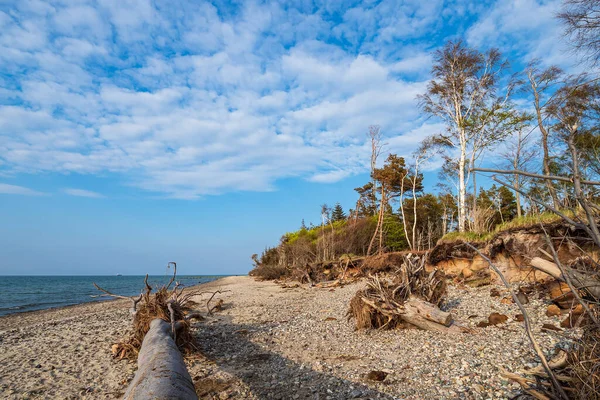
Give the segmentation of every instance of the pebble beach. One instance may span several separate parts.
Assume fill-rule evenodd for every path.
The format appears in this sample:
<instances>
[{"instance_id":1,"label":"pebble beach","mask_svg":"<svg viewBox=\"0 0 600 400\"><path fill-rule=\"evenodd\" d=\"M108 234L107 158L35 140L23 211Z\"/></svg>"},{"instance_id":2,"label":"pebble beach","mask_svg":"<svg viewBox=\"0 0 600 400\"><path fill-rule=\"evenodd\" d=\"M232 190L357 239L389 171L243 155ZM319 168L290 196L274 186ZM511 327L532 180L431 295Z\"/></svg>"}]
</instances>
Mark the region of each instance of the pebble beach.
<instances>
[{"instance_id":1,"label":"pebble beach","mask_svg":"<svg viewBox=\"0 0 600 400\"><path fill-rule=\"evenodd\" d=\"M223 290L224 310L193 324L200 351L185 359L200 399L419 399L432 398L465 399L507 399L519 394L518 386L500 376L502 370L516 371L538 365L521 323L515 318L519 311L515 304L503 304L500 297L490 297L490 289L504 290L495 286L472 288L451 286L443 308L453 314L456 320L472 328L472 333L448 334L413 329L356 331L352 320L347 319L348 304L354 293L365 285L363 281L332 289L301 286L286 288L273 282L259 282L249 277L225 277L196 287L203 292ZM123 395L136 370L135 361L113 359L110 346L126 336L131 323L128 301L116 300L0 317L0 397L10 399L116 399ZM550 357L558 346L568 346L573 331L550 331L541 329L543 324L560 325L560 316L546 316L547 301L532 294L526 308L533 322L534 335ZM510 317L504 324L480 328L476 325L494 311ZM208 294L195 297L202 312Z\"/></svg>"}]
</instances>

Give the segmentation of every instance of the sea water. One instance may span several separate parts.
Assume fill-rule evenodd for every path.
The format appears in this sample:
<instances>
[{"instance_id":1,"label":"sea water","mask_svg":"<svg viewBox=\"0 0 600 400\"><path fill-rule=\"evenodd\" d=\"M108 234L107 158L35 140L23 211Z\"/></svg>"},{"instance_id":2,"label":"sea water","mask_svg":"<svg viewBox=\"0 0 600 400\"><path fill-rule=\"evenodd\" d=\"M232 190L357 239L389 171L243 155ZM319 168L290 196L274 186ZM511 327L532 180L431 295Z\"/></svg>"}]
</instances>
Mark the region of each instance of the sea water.
<instances>
[{"instance_id":1,"label":"sea water","mask_svg":"<svg viewBox=\"0 0 600 400\"><path fill-rule=\"evenodd\" d=\"M111 299L111 297L104 296L94 287L93 283L115 294L127 296L139 295L144 287L144 276L128 276L0 276L0 316L12 313L37 310ZM215 280L223 276L177 276L177 281L187 287ZM170 280L172 276L149 276L149 284L154 287L165 284Z\"/></svg>"}]
</instances>

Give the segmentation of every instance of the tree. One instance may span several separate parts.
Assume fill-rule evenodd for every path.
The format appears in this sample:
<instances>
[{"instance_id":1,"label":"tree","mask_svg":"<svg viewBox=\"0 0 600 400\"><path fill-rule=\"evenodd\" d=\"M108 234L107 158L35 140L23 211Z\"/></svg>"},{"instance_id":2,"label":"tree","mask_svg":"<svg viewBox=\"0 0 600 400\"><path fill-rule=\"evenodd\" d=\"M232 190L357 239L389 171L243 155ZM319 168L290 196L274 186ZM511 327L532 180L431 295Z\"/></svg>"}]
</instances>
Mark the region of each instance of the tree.
<instances>
[{"instance_id":1,"label":"tree","mask_svg":"<svg viewBox=\"0 0 600 400\"><path fill-rule=\"evenodd\" d=\"M403 191L403 187L408 187L409 177L408 171L406 167L404 158L398 156L394 154L390 154L386 160L382 168L376 168L373 175L379 185L380 191L378 220L375 231L369 244L367 252L367 256L371 254L371 251L376 239L378 238L378 252L382 252L384 243L383 236L383 224L386 211L389 207L390 200L400 195Z\"/></svg>"},{"instance_id":2,"label":"tree","mask_svg":"<svg viewBox=\"0 0 600 400\"><path fill-rule=\"evenodd\" d=\"M566 142L572 162L572 179L575 198L585 213L593 237L600 238L600 233L596 224L596 214L586 199L587 195L582 184L582 180L578 150L576 144L577 137L583 132L596 132L598 128L598 121L600 121L600 86L595 83L586 82L586 76L582 75L577 77L570 78L568 82L556 92L556 96L558 100L552 104L548 111L558 121L555 128L562 139Z\"/></svg>"},{"instance_id":3,"label":"tree","mask_svg":"<svg viewBox=\"0 0 600 400\"><path fill-rule=\"evenodd\" d=\"M417 194L423 190L422 184L423 178L420 168L428 162L435 154L431 149L435 147L432 138L426 138L419 147L413 154L413 164L410 170L406 170L407 176L401 181L400 207L404 229L407 235L406 240L410 249L414 250L417 249L417 224L418 220L417 207ZM405 191L411 191L413 200L412 205L413 216L412 216L411 239L408 238L407 220L405 212L404 201L404 195ZM405 181L408 181L411 189L405 190Z\"/></svg>"},{"instance_id":4,"label":"tree","mask_svg":"<svg viewBox=\"0 0 600 400\"><path fill-rule=\"evenodd\" d=\"M532 120L532 116L524 112L516 115L515 118L514 131L511 140L507 142L506 150L500 155L506 162L511 170L527 170L529 164L535 155L535 151L530 146L532 131L524 132L525 129L529 129L528 123ZM511 182L517 190L521 189L523 185L523 177L514 172ZM523 215L521 197L519 192L515 190L517 212L517 216L520 217Z\"/></svg>"},{"instance_id":5,"label":"tree","mask_svg":"<svg viewBox=\"0 0 600 400\"><path fill-rule=\"evenodd\" d=\"M507 65L502 59L500 53L494 49L484 53L468 48L460 41L454 42L450 41L442 49L435 52L432 73L434 79L429 82L426 93L418 97L423 111L444 121L447 129L445 134L436 135L435 142L443 147L458 151L457 167L458 171L458 227L460 232L465 232L467 211L466 198L467 181L466 170L469 154L474 158L481 148L488 145L482 128L486 126L497 111L503 107L503 100L496 98L498 81Z\"/></svg>"},{"instance_id":6,"label":"tree","mask_svg":"<svg viewBox=\"0 0 600 400\"><path fill-rule=\"evenodd\" d=\"M355 220L359 217L374 216L377 212L377 199L375 194L373 190L374 185L372 181L363 186L354 189L359 195L356 205L355 212Z\"/></svg>"},{"instance_id":7,"label":"tree","mask_svg":"<svg viewBox=\"0 0 600 400\"><path fill-rule=\"evenodd\" d=\"M331 216L332 222L342 221L346 219L346 216L340 203L336 203L333 209L332 214Z\"/></svg>"},{"instance_id":8,"label":"tree","mask_svg":"<svg viewBox=\"0 0 600 400\"><path fill-rule=\"evenodd\" d=\"M530 62L526 70L528 82L524 87L524 91L532 96L535 116L541 135L541 144L543 153L542 162L542 167L544 175L551 175L551 157L549 151L549 142L551 121L548 120L548 108L556 101L552 93L556 90L556 86L562 79L564 74L560 68L553 66L544 69L540 69L539 60L535 60ZM546 186L553 203L554 208L559 209L560 205L556 191L551 181L545 181Z\"/></svg>"},{"instance_id":9,"label":"tree","mask_svg":"<svg viewBox=\"0 0 600 400\"><path fill-rule=\"evenodd\" d=\"M381 142L382 135L381 134L381 130L379 125L370 125L368 135L370 139L371 149L370 171L371 175L371 184L372 197L376 198L377 187L375 178L374 177L374 172L376 168L377 164L377 160L379 156L384 145ZM376 214L377 210L373 209L372 215Z\"/></svg>"},{"instance_id":10,"label":"tree","mask_svg":"<svg viewBox=\"0 0 600 400\"><path fill-rule=\"evenodd\" d=\"M566 26L566 35L571 38L574 49L582 53L585 59L595 66L600 65L600 2L597 0L565 0L562 11L558 16Z\"/></svg>"}]
</instances>

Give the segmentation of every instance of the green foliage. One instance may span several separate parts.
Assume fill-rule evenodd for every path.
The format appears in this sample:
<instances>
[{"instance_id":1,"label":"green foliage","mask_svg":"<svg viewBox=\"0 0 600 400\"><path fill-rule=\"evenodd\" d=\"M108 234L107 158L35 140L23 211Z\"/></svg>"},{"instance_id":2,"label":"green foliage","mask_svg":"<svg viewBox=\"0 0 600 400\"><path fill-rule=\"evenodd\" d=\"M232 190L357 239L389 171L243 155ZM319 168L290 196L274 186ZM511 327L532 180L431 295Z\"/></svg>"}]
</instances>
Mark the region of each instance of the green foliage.
<instances>
[{"instance_id":1,"label":"green foliage","mask_svg":"<svg viewBox=\"0 0 600 400\"><path fill-rule=\"evenodd\" d=\"M346 216L340 203L338 203L340 202L336 203L333 209L331 217L332 222L344 221L346 218Z\"/></svg>"},{"instance_id":2,"label":"green foliage","mask_svg":"<svg viewBox=\"0 0 600 400\"><path fill-rule=\"evenodd\" d=\"M406 240L406 236L401 219L397 214L385 214L383 223L384 241L384 246L387 251L399 251L407 249L408 245Z\"/></svg>"},{"instance_id":3,"label":"green foliage","mask_svg":"<svg viewBox=\"0 0 600 400\"><path fill-rule=\"evenodd\" d=\"M441 239L442 242L450 242L454 241L461 240L472 243L477 243L484 242L488 240L493 236L493 232L489 232L481 234L474 232L460 232L454 231L456 232L450 232L443 236Z\"/></svg>"}]
</instances>

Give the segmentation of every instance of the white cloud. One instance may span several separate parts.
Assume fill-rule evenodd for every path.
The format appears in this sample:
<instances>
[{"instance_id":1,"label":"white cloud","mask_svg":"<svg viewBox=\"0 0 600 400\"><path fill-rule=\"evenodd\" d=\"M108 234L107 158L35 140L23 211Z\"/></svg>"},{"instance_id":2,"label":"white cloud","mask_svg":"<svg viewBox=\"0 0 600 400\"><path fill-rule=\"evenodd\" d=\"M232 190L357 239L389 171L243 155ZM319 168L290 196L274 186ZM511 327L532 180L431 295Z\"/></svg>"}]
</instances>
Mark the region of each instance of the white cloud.
<instances>
[{"instance_id":1,"label":"white cloud","mask_svg":"<svg viewBox=\"0 0 600 400\"><path fill-rule=\"evenodd\" d=\"M49 194L41 192L29 188L15 185L0 183L0 194L11 194L15 195L36 196L44 196Z\"/></svg>"},{"instance_id":2,"label":"white cloud","mask_svg":"<svg viewBox=\"0 0 600 400\"><path fill-rule=\"evenodd\" d=\"M89 0L40 2L23 0L9 13L0 13L0 62L7 73L0 77L0 172L6 176L17 173L117 174L119 182L167 196L189 198L240 190L273 190L278 179L293 177L328 183L368 170L369 153L365 133L370 124L380 124L392 151L408 155L433 128L421 120L414 96L424 91L431 64L430 50L443 41L442 29L449 20L458 25L484 8L486 14L468 33L469 39L504 40L493 31L486 31L487 24L510 35L531 35L546 32L552 4L542 5L544 19L526 30L524 17L505 17L503 13L535 13L534 0L511 0L510 6L498 1L494 7L465 6L461 0L451 2L388 1L358 6L328 2L317 6L248 3L218 8L209 2L185 1L178 7L164 7L162 3L143 0L93 2ZM528 51L547 51L542 37Z\"/></svg>"},{"instance_id":3,"label":"white cloud","mask_svg":"<svg viewBox=\"0 0 600 400\"><path fill-rule=\"evenodd\" d=\"M70 188L66 188L62 190L65 193L72 196L82 197L93 198L104 198L105 196L99 193L92 191L82 189Z\"/></svg>"}]
</instances>

